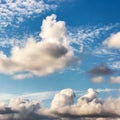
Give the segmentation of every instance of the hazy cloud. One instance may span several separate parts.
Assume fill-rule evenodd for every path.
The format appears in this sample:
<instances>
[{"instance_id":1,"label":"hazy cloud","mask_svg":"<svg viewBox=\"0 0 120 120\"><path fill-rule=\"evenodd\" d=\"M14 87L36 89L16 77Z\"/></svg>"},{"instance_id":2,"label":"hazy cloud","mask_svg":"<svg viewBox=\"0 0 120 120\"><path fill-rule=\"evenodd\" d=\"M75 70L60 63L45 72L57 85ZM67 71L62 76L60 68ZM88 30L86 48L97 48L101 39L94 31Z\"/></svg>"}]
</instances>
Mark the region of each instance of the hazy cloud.
<instances>
[{"instance_id":1,"label":"hazy cloud","mask_svg":"<svg viewBox=\"0 0 120 120\"><path fill-rule=\"evenodd\" d=\"M99 76L97 77L93 77L92 80L93 83L100 83L104 81L103 77Z\"/></svg>"},{"instance_id":2,"label":"hazy cloud","mask_svg":"<svg viewBox=\"0 0 120 120\"><path fill-rule=\"evenodd\" d=\"M119 83L120 85L120 76L115 76L117 77L110 77L110 83L114 83L112 84L116 83Z\"/></svg>"}]
</instances>

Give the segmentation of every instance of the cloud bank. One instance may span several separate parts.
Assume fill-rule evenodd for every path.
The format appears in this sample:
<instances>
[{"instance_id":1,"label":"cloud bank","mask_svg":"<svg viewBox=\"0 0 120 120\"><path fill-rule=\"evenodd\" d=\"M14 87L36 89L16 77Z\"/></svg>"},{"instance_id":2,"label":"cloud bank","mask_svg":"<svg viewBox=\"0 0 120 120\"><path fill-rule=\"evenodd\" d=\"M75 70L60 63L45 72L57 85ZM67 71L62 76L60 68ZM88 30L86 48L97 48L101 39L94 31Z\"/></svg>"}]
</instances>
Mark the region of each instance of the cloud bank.
<instances>
[{"instance_id":1,"label":"cloud bank","mask_svg":"<svg viewBox=\"0 0 120 120\"><path fill-rule=\"evenodd\" d=\"M17 79L27 78L31 77L30 73L33 75L41 76L53 73L56 71L57 71L61 70L70 65L76 62L77 62L77 58L74 56L74 52L70 45L69 41L70 41L68 37L67 36L66 31L65 22L61 21L56 22L56 15L53 14L53 15L46 17L47 18L43 20L41 28L41 32L40 35L41 39L38 43L34 38L29 38L27 42L24 47L14 46L11 51L11 55L10 56L6 56L3 52L0 52L0 72L3 73L8 74L12 74L16 80ZM27 72L27 74L21 74L15 75L15 73L21 73L23 72Z\"/></svg>"},{"instance_id":2,"label":"cloud bank","mask_svg":"<svg viewBox=\"0 0 120 120\"><path fill-rule=\"evenodd\" d=\"M29 120L34 120L38 119L47 120L89 120L118 120L118 119L120 116L120 108L119 110L120 102L120 98L108 98L104 100L101 99L97 97L97 93L98 94L94 89L90 88L89 88L87 93L79 98L77 102L75 104L74 102L75 94L73 90L71 89L66 89L62 90L56 94L51 103L51 107L49 108L42 108L39 101L26 99L21 97L17 98L11 99L8 103L0 102L0 119L3 120Z\"/></svg>"}]
</instances>

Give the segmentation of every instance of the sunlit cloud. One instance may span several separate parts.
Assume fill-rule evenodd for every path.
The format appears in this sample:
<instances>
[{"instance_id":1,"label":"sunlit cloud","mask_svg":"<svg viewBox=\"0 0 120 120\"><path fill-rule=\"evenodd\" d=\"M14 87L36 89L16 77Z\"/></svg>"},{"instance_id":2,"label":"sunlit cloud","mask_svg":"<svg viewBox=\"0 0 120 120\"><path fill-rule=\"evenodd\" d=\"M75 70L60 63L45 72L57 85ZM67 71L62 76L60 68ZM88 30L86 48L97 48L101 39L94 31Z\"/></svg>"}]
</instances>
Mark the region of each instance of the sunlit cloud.
<instances>
[{"instance_id":1,"label":"sunlit cloud","mask_svg":"<svg viewBox=\"0 0 120 120\"><path fill-rule=\"evenodd\" d=\"M42 76L53 73L56 71L59 71L72 64L78 61L77 57L74 56L74 52L72 48L69 43L69 39L66 34L66 30L65 23L64 21L56 21L56 15L53 14L53 15L46 17L43 21L40 34L41 39L42 40L37 42L34 38L29 38L27 42L24 47L14 46L11 51L11 55L9 57L7 56L2 52L1 51L0 58L0 71L1 73L12 74L22 72L29 72L37 76ZM24 78L29 78L33 76L29 74L20 74L14 76L15 80L17 78L21 79Z\"/></svg>"},{"instance_id":2,"label":"sunlit cloud","mask_svg":"<svg viewBox=\"0 0 120 120\"><path fill-rule=\"evenodd\" d=\"M55 97L53 97L53 99L51 103L51 107L47 108L43 108L39 100L31 100L27 98L21 97L11 99L8 103L0 102L0 119L5 120L16 120L14 119L21 120L19 119L25 120L29 120L27 119L34 120L38 119L53 120L67 120L67 119L71 120L75 119L92 120L92 119L97 120L102 118L106 120L112 119L113 118L116 120L120 117L119 107L120 103L120 98L112 98L110 97L103 100L99 98L98 97L98 92L91 88L89 88L88 91L78 98L77 102L74 102L75 94L75 92L71 89L66 89L59 91L61 92L57 91L58 92L54 93Z\"/></svg>"}]
</instances>

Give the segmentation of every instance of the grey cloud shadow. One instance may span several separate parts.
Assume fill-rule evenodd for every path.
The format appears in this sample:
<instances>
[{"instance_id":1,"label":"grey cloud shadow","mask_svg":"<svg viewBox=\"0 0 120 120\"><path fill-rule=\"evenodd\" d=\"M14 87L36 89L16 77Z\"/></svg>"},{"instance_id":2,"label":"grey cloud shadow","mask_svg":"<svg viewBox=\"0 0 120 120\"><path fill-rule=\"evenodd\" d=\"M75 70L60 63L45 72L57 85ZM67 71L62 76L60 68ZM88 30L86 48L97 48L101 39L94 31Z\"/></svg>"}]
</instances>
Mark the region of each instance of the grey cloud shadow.
<instances>
[{"instance_id":1,"label":"grey cloud shadow","mask_svg":"<svg viewBox=\"0 0 120 120\"><path fill-rule=\"evenodd\" d=\"M96 76L100 75L104 76L105 75L112 75L115 71L110 68L107 66L103 64L101 64L97 66L96 67L91 69L92 70L87 71L88 74L92 76Z\"/></svg>"}]
</instances>

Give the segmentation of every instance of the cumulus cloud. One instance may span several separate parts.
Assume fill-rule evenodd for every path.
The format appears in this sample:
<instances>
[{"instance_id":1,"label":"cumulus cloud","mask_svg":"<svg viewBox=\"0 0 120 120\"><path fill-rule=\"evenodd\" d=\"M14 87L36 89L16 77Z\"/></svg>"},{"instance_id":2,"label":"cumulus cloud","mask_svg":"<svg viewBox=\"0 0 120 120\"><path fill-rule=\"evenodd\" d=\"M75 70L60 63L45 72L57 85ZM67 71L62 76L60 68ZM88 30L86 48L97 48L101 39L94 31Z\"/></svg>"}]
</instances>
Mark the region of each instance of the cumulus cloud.
<instances>
[{"instance_id":1,"label":"cumulus cloud","mask_svg":"<svg viewBox=\"0 0 120 120\"><path fill-rule=\"evenodd\" d=\"M103 77L99 76L97 77L93 77L92 80L93 83L99 83L103 82L104 78L103 80Z\"/></svg>"},{"instance_id":2,"label":"cumulus cloud","mask_svg":"<svg viewBox=\"0 0 120 120\"><path fill-rule=\"evenodd\" d=\"M120 85L120 76L115 76L117 77L111 77L110 79L110 83L119 83Z\"/></svg>"},{"instance_id":3,"label":"cumulus cloud","mask_svg":"<svg viewBox=\"0 0 120 120\"><path fill-rule=\"evenodd\" d=\"M117 34L113 34L103 42L103 46L104 45L110 48L115 48L119 49L120 47L120 32L115 33Z\"/></svg>"},{"instance_id":4,"label":"cumulus cloud","mask_svg":"<svg viewBox=\"0 0 120 120\"><path fill-rule=\"evenodd\" d=\"M109 75L113 73L113 70L112 70L108 67L103 64L100 65L90 70L89 73L92 75Z\"/></svg>"},{"instance_id":5,"label":"cumulus cloud","mask_svg":"<svg viewBox=\"0 0 120 120\"><path fill-rule=\"evenodd\" d=\"M61 70L66 67L77 61L77 59L74 55L74 51L73 50L69 44L69 40L66 34L66 30L65 23L64 21L56 21L56 15L53 14L53 15L46 17L46 19L44 19L41 28L41 34L40 32L41 41L37 42L36 41L34 38L29 38L25 46L23 47L16 46L12 48L10 57L6 56L3 52L0 52L0 71L1 73L12 74L14 75L15 73L26 72L31 73L34 75L41 76L45 75ZM32 77L31 76L30 74L25 75L21 74L19 75L15 75L15 78L19 78L19 79L28 77Z\"/></svg>"},{"instance_id":6,"label":"cumulus cloud","mask_svg":"<svg viewBox=\"0 0 120 120\"><path fill-rule=\"evenodd\" d=\"M37 101L31 101L27 99L21 98L13 98L15 99L11 99L9 103L7 104L4 103L1 108L1 102L0 105L0 111L3 111L1 112L0 113L0 119L5 120L9 120L13 119L11 120L17 120L15 119L19 120L21 119L25 120L30 119L30 120L34 120L33 117L34 119L34 114L37 114L34 112L38 110L39 108L40 110L40 103Z\"/></svg>"},{"instance_id":7,"label":"cumulus cloud","mask_svg":"<svg viewBox=\"0 0 120 120\"><path fill-rule=\"evenodd\" d=\"M50 108L42 108L39 101L32 100L26 99L21 97L12 99L7 103L0 102L0 119L5 120L28 120L34 120L38 119L47 120L114 120L112 119L117 120L120 116L120 108L119 110L120 102L120 98L112 98L110 97L104 100L101 99L97 97L98 93L94 90L95 89L89 88L87 93L85 95L81 96L80 97L76 103L73 102L75 97L75 94L73 90L71 89L66 89L62 90L56 94L52 101L51 106Z\"/></svg>"},{"instance_id":8,"label":"cumulus cloud","mask_svg":"<svg viewBox=\"0 0 120 120\"><path fill-rule=\"evenodd\" d=\"M119 104L120 100L119 98L114 99L110 98L109 98L104 101L98 98L97 97L97 93L94 89L90 88L89 90L88 88L88 93L84 95L79 98L77 103L75 104L73 104L69 106L65 106L60 109L57 109L58 115L59 115L64 118L66 118L70 120L74 119L93 120L93 119L97 120L98 118L102 118L107 120L107 119L111 118L115 118L114 119L118 117L118 118L120 117L118 105ZM118 104L116 104L117 102Z\"/></svg>"},{"instance_id":9,"label":"cumulus cloud","mask_svg":"<svg viewBox=\"0 0 120 120\"><path fill-rule=\"evenodd\" d=\"M51 104L51 109L54 109L52 110L57 109L58 109L65 106L72 105L74 101L75 94L72 89L65 89L63 90L55 95L55 96Z\"/></svg>"}]
</instances>

